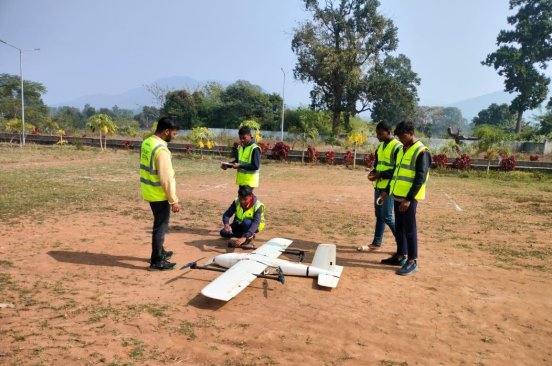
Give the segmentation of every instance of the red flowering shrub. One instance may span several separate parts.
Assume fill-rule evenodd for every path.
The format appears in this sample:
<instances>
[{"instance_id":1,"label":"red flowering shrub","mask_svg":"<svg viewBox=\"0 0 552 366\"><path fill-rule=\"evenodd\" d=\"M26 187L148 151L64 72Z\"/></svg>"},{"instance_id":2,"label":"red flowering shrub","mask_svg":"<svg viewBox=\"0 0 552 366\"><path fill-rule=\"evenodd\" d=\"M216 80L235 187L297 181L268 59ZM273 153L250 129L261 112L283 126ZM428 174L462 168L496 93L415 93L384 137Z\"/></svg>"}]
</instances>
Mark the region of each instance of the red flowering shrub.
<instances>
[{"instance_id":1,"label":"red flowering shrub","mask_svg":"<svg viewBox=\"0 0 552 366\"><path fill-rule=\"evenodd\" d=\"M41 135L41 131L40 128L36 127L35 128L32 132L32 135Z\"/></svg>"},{"instance_id":2,"label":"red flowering shrub","mask_svg":"<svg viewBox=\"0 0 552 366\"><path fill-rule=\"evenodd\" d=\"M126 150L129 150L131 143L131 141L129 140L124 140L122 143L122 148Z\"/></svg>"},{"instance_id":3,"label":"red flowering shrub","mask_svg":"<svg viewBox=\"0 0 552 366\"><path fill-rule=\"evenodd\" d=\"M290 152L290 146L282 142L277 142L272 149L272 158L275 159L282 160L286 160Z\"/></svg>"},{"instance_id":4,"label":"red flowering shrub","mask_svg":"<svg viewBox=\"0 0 552 366\"><path fill-rule=\"evenodd\" d=\"M307 161L315 163L316 162L317 162L320 156L320 152L314 147L313 146L309 146L307 150Z\"/></svg>"},{"instance_id":5,"label":"red flowering shrub","mask_svg":"<svg viewBox=\"0 0 552 366\"><path fill-rule=\"evenodd\" d=\"M446 168L448 164L448 159L446 155L447 154L436 154L438 155L434 155L432 161L432 167L435 168Z\"/></svg>"},{"instance_id":6,"label":"red flowering shrub","mask_svg":"<svg viewBox=\"0 0 552 366\"><path fill-rule=\"evenodd\" d=\"M336 156L335 152L331 151L327 151L325 154L325 162L328 164L335 164L335 156Z\"/></svg>"},{"instance_id":7,"label":"red flowering shrub","mask_svg":"<svg viewBox=\"0 0 552 366\"><path fill-rule=\"evenodd\" d=\"M530 155L530 161L539 161L540 157L538 154L533 154L535 155Z\"/></svg>"},{"instance_id":8,"label":"red flowering shrub","mask_svg":"<svg viewBox=\"0 0 552 366\"><path fill-rule=\"evenodd\" d=\"M366 154L365 153L363 160L365 164L368 168L373 168L375 162L376 156L374 152Z\"/></svg>"},{"instance_id":9,"label":"red flowering shrub","mask_svg":"<svg viewBox=\"0 0 552 366\"><path fill-rule=\"evenodd\" d=\"M516 163L514 155L509 156L511 157L503 156L500 162L500 169L504 171L511 171L515 170L516 166Z\"/></svg>"},{"instance_id":10,"label":"red flowering shrub","mask_svg":"<svg viewBox=\"0 0 552 366\"><path fill-rule=\"evenodd\" d=\"M467 154L462 154L460 157L456 158L452 165L453 168L458 169L467 170L471 168L471 159L469 155Z\"/></svg>"},{"instance_id":11,"label":"red flowering shrub","mask_svg":"<svg viewBox=\"0 0 552 366\"><path fill-rule=\"evenodd\" d=\"M262 157L263 156L267 155L266 154L270 149L270 145L268 143L262 142L258 142L257 144L260 148Z\"/></svg>"},{"instance_id":12,"label":"red flowering shrub","mask_svg":"<svg viewBox=\"0 0 552 366\"><path fill-rule=\"evenodd\" d=\"M186 153L191 153L193 148L192 149L192 145L188 144L185 144L183 148L183 152Z\"/></svg>"},{"instance_id":13,"label":"red flowering shrub","mask_svg":"<svg viewBox=\"0 0 552 366\"><path fill-rule=\"evenodd\" d=\"M343 159L343 163L347 166L352 165L353 163L354 158L354 154L350 151L349 150L344 154Z\"/></svg>"}]
</instances>

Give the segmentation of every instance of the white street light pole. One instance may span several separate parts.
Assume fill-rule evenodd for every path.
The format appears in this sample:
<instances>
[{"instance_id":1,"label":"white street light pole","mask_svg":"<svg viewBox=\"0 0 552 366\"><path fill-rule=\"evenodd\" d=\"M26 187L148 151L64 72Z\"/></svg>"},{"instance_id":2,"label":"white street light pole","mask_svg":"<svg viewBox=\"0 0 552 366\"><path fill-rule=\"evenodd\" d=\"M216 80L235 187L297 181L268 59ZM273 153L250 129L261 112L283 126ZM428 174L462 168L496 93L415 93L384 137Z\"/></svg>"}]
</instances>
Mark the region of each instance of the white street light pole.
<instances>
[{"instance_id":1,"label":"white street light pole","mask_svg":"<svg viewBox=\"0 0 552 366\"><path fill-rule=\"evenodd\" d=\"M283 68L281 68L281 70L283 74L283 80L282 99L282 104L281 123L281 140L283 143L284 139L283 131L284 127L284 119L285 105L285 101L284 97L285 93L285 78L286 74Z\"/></svg>"},{"instance_id":2,"label":"white street light pole","mask_svg":"<svg viewBox=\"0 0 552 366\"><path fill-rule=\"evenodd\" d=\"M21 139L22 145L25 145L25 121L24 98L24 88L22 68L22 56L23 52L28 51L39 51L40 49L41 48L37 48L30 50L23 50L0 39L0 43L1 42L9 46L18 50L19 51L20 59L20 77L21 99L21 107L22 113L21 111L22 121L22 137Z\"/></svg>"}]
</instances>

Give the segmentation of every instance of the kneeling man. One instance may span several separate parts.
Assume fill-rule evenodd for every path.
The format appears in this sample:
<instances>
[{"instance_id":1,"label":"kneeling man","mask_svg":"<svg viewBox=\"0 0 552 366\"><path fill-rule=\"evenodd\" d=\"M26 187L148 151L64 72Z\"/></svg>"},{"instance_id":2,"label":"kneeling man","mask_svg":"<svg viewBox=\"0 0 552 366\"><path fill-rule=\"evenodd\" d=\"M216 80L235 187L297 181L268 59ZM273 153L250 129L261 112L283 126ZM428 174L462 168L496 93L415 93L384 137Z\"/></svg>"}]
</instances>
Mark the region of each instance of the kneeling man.
<instances>
[{"instance_id":1,"label":"kneeling man","mask_svg":"<svg viewBox=\"0 0 552 366\"><path fill-rule=\"evenodd\" d=\"M238 197L231 203L229 207L223 215L223 222L224 226L220 231L220 235L224 238L231 238L228 244L229 247L248 249L255 249L254 243L255 233L263 230L265 225L265 219L264 215L265 207L256 197L249 186L240 186L238 193ZM230 223L230 217L235 216L231 225Z\"/></svg>"}]
</instances>

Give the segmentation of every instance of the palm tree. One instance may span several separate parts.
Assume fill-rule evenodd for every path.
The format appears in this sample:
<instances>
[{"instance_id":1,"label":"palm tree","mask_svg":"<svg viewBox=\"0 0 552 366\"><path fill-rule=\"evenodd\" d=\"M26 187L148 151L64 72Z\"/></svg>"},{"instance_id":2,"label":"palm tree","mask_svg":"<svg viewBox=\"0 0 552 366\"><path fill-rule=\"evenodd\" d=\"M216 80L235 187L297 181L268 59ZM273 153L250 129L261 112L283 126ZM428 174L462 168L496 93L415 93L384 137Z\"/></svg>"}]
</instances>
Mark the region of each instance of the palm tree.
<instances>
[{"instance_id":1,"label":"palm tree","mask_svg":"<svg viewBox=\"0 0 552 366\"><path fill-rule=\"evenodd\" d=\"M96 114L90 117L87 122L87 126L91 129L93 133L98 130L100 134L100 147L103 152L106 148L106 137L108 133L114 133L117 128L110 116L99 113L101 114ZM102 133L104 137L103 144L102 143Z\"/></svg>"}]
</instances>

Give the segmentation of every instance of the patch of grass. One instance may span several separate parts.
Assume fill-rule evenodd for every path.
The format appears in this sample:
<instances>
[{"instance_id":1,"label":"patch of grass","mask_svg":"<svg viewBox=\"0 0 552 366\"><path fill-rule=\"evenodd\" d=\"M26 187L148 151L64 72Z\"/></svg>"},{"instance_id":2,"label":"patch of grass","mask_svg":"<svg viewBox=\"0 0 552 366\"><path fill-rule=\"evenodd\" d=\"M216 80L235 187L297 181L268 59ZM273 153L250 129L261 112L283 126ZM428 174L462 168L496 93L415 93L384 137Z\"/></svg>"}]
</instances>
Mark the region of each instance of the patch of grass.
<instances>
[{"instance_id":1,"label":"patch of grass","mask_svg":"<svg viewBox=\"0 0 552 366\"><path fill-rule=\"evenodd\" d=\"M13 263L11 261L7 260L0 260L0 267L4 267L6 268L13 267Z\"/></svg>"},{"instance_id":2,"label":"patch of grass","mask_svg":"<svg viewBox=\"0 0 552 366\"><path fill-rule=\"evenodd\" d=\"M380 360L380 365L383 366L408 366L408 363L405 361L399 362L388 360Z\"/></svg>"},{"instance_id":3,"label":"patch of grass","mask_svg":"<svg viewBox=\"0 0 552 366\"><path fill-rule=\"evenodd\" d=\"M123 338L122 343L121 343L123 347L131 347L131 349L129 353L129 357L135 361L144 361L145 359L144 355L145 345L141 340L133 338Z\"/></svg>"},{"instance_id":4,"label":"patch of grass","mask_svg":"<svg viewBox=\"0 0 552 366\"><path fill-rule=\"evenodd\" d=\"M461 249L471 251L469 250L473 250L472 249L471 245L470 245L466 243L456 243L458 244L453 244L454 247Z\"/></svg>"},{"instance_id":5,"label":"patch of grass","mask_svg":"<svg viewBox=\"0 0 552 366\"><path fill-rule=\"evenodd\" d=\"M149 304L127 305L127 309L131 311L131 317L137 316L144 311L155 317L161 317L165 316L165 312L170 306L165 304L163 305L153 303Z\"/></svg>"},{"instance_id":6,"label":"patch of grass","mask_svg":"<svg viewBox=\"0 0 552 366\"><path fill-rule=\"evenodd\" d=\"M179 334L185 334L189 340L193 340L193 339L197 338L197 336L194 331L195 324L191 322L187 321L184 321L180 326L178 330Z\"/></svg>"},{"instance_id":7,"label":"patch of grass","mask_svg":"<svg viewBox=\"0 0 552 366\"><path fill-rule=\"evenodd\" d=\"M88 324L98 322L103 319L109 317L117 322L121 313L120 310L113 307L105 307L97 305L86 305L86 311L90 312L90 317L87 321Z\"/></svg>"}]
</instances>

